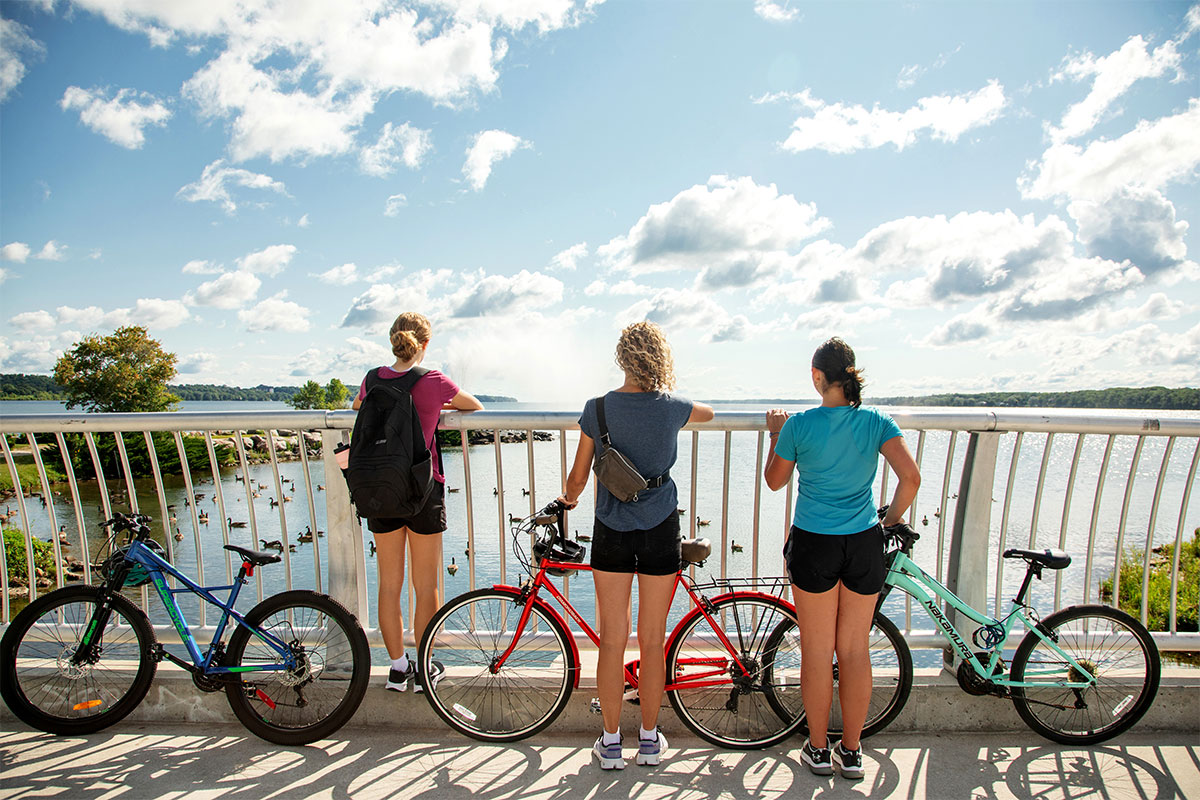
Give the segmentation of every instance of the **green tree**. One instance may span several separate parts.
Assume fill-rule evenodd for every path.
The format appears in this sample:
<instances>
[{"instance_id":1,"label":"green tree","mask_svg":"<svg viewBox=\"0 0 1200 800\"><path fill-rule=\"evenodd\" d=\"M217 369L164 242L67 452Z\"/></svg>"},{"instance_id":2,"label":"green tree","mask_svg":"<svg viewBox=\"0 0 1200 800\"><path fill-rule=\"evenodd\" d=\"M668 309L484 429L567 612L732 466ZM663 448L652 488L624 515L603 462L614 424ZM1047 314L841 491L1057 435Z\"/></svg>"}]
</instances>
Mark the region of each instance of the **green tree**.
<instances>
[{"instance_id":1,"label":"green tree","mask_svg":"<svg viewBox=\"0 0 1200 800\"><path fill-rule=\"evenodd\" d=\"M349 399L350 395L349 389L337 378L332 378L325 388L325 408L337 410L345 408Z\"/></svg>"},{"instance_id":2,"label":"green tree","mask_svg":"<svg viewBox=\"0 0 1200 800\"><path fill-rule=\"evenodd\" d=\"M54 372L54 380L65 389L67 408L81 407L94 412L168 412L180 399L167 389L167 382L176 376L176 356L163 350L159 342L150 337L144 327L126 325L108 336L92 335L79 342L58 359Z\"/></svg>"},{"instance_id":3,"label":"green tree","mask_svg":"<svg viewBox=\"0 0 1200 800\"><path fill-rule=\"evenodd\" d=\"M326 390L313 380L309 380L292 397L287 400L288 404L297 410L316 409L324 408L326 400Z\"/></svg>"}]
</instances>

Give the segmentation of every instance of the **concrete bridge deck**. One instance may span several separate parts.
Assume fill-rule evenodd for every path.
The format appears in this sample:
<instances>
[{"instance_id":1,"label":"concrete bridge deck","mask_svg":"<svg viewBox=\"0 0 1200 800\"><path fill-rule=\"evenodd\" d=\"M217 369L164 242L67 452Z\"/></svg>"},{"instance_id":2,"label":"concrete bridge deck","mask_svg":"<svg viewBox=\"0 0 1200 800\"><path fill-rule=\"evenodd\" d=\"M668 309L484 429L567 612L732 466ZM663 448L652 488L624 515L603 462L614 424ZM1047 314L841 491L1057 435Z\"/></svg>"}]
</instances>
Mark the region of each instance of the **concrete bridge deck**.
<instances>
[{"instance_id":1,"label":"concrete bridge deck","mask_svg":"<svg viewBox=\"0 0 1200 800\"><path fill-rule=\"evenodd\" d=\"M800 741L763 751L738 752L717 749L693 738L675 736L667 759L656 769L629 764L623 772L602 772L589 757L591 734L552 732L515 745L486 745L440 730L347 726L330 739L301 748L282 748L256 738L235 724L127 723L88 737L54 737L8 721L0 732L0 798L65 797L77 800L164 798L362 798L507 800L579 800L614 797L659 800L894 797L908 800L1025 799L1113 800L1200 797L1200 747L1195 733L1133 731L1099 747L1077 748L1055 745L1026 732L955 734L884 733L864 741L868 776L861 782L812 775L795 758Z\"/></svg>"}]
</instances>

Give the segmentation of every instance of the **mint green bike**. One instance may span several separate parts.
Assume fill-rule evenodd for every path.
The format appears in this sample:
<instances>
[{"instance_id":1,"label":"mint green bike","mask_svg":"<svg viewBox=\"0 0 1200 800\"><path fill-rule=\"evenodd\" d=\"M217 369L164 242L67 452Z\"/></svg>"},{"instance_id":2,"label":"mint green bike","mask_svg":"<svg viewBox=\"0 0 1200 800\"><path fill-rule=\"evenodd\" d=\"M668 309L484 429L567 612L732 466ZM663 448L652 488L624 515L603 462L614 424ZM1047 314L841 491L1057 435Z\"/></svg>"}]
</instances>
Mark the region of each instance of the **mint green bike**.
<instances>
[{"instance_id":1,"label":"mint green bike","mask_svg":"<svg viewBox=\"0 0 1200 800\"><path fill-rule=\"evenodd\" d=\"M874 691L862 736L882 731L901 712L911 690L913 673L911 651L894 625L878 610L894 587L910 595L924 609L961 659L956 675L961 688L970 694L1011 699L1022 721L1039 734L1058 743L1082 745L1106 741L1133 726L1151 706L1159 685L1161 668L1158 650L1146 628L1129 614L1105 605L1072 605L1043 618L1024 600L1034 578L1041 578L1043 570L1061 570L1070 565L1071 556L1060 550L1007 549L1002 557L1026 561L1026 575L1007 615L997 619L973 609L912 561L910 552L920 535L906 524L885 528L887 578L877 606L870 644ZM765 648L771 673L769 678L782 702L785 684L799 694L800 640L794 620L787 619L775 628ZM976 627L962 632L942 611L943 602ZM829 728L831 735L841 733L841 712L835 690ZM1019 621L1025 632L1013 652L1007 645Z\"/></svg>"}]
</instances>

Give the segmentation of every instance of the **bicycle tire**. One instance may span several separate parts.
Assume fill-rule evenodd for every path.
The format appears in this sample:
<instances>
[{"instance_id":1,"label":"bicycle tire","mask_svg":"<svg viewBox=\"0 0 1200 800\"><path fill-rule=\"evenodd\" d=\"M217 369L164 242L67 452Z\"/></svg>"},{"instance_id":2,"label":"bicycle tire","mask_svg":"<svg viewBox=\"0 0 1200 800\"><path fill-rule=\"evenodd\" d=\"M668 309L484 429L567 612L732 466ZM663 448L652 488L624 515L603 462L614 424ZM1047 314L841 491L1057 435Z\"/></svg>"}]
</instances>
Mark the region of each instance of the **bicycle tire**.
<instances>
[{"instance_id":1,"label":"bicycle tire","mask_svg":"<svg viewBox=\"0 0 1200 800\"><path fill-rule=\"evenodd\" d=\"M790 619L794 612L791 605L772 595L753 593L733 593L713 598L706 612L698 607L683 618L671 634L666 658L668 687L667 696L680 719L692 732L711 743L731 749L756 749L770 746L791 736L801 725L803 716L778 713L779 701L772 698L774 690L764 664L767 640L782 619ZM726 639L737 651L737 659L733 658L708 620L718 624Z\"/></svg>"},{"instance_id":2,"label":"bicycle tire","mask_svg":"<svg viewBox=\"0 0 1200 800\"><path fill-rule=\"evenodd\" d=\"M869 635L873 688L868 714L860 735L863 739L884 730L903 709L911 692L914 672L911 651L896 625L881 612L876 612ZM800 695L800 672L801 647L797 627L792 619L780 623L771 635L767 648L767 661L769 670L783 672L781 676L772 675L771 684L776 690L770 697L778 703L782 713L792 714L799 703L804 719L802 728L807 734L808 726ZM834 688L827 734L840 739L842 724L837 685L838 672L835 655L834 672Z\"/></svg>"},{"instance_id":3,"label":"bicycle tire","mask_svg":"<svg viewBox=\"0 0 1200 800\"><path fill-rule=\"evenodd\" d=\"M510 742L533 736L546 728L561 714L571 696L579 666L569 633L554 613L539 603L533 603L523 634L498 672L493 672L492 663L508 649L525 604L518 604L518 594L489 588L465 593L449 601L432 617L418 649L418 666L428 676L435 656L445 668L443 679L425 688L424 694L436 714L452 728L469 737L487 742ZM536 622L537 634L530 632Z\"/></svg>"},{"instance_id":4,"label":"bicycle tire","mask_svg":"<svg viewBox=\"0 0 1200 800\"><path fill-rule=\"evenodd\" d=\"M294 649L300 665L292 670L260 670L231 674L225 687L227 699L235 715L249 731L265 740L281 745L302 745L330 736L352 717L364 697L370 677L370 653L367 639L355 617L332 597L307 590L292 590L265 599L245 616L247 624L259 630L268 631ZM232 667L263 666L282 663L280 655L244 626L238 625L230 639L223 665Z\"/></svg>"},{"instance_id":5,"label":"bicycle tire","mask_svg":"<svg viewBox=\"0 0 1200 800\"><path fill-rule=\"evenodd\" d=\"M1050 740L1065 744L1090 744L1105 741L1128 729L1142 717L1151 705L1158 689L1161 667L1158 651L1148 631L1133 617L1117 609L1101 605L1080 605L1063 609L1045 618L1037 627L1055 641L1058 646L1097 679L1096 686L1080 691L1058 686L1032 687L1012 687L1011 696L1017 712L1031 729ZM1013 658L1011 676L1013 681L1023 681L1028 668L1044 673L1048 669L1069 672L1060 655L1050 648L1033 629L1022 638ZM1074 708L1077 698L1085 704L1085 708Z\"/></svg>"},{"instance_id":6,"label":"bicycle tire","mask_svg":"<svg viewBox=\"0 0 1200 800\"><path fill-rule=\"evenodd\" d=\"M14 618L0 641L0 695L16 717L38 730L61 735L81 735L99 731L125 718L144 699L158 667L153 655L156 638L143 612L122 595L112 594L110 615L91 663L72 665L67 658L75 653L103 595L100 586L77 586L58 589L33 601ZM63 625L57 624L61 612Z\"/></svg>"}]
</instances>

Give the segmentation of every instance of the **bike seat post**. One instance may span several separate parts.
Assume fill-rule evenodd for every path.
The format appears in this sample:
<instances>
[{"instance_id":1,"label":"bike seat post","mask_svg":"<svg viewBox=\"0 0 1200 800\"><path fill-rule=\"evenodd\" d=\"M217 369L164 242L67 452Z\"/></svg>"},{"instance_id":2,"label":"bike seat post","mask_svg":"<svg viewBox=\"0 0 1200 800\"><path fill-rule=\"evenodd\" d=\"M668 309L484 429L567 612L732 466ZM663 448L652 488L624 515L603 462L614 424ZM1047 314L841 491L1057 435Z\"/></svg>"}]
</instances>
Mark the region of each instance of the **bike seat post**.
<instances>
[{"instance_id":1,"label":"bike seat post","mask_svg":"<svg viewBox=\"0 0 1200 800\"><path fill-rule=\"evenodd\" d=\"M1023 605L1026 594L1034 577L1041 578L1041 569L1040 565L1033 561L1028 561L1027 570L1019 591L1013 601L1014 605Z\"/></svg>"}]
</instances>

